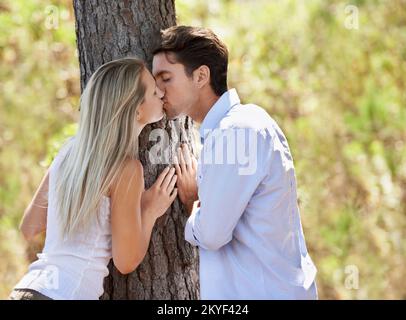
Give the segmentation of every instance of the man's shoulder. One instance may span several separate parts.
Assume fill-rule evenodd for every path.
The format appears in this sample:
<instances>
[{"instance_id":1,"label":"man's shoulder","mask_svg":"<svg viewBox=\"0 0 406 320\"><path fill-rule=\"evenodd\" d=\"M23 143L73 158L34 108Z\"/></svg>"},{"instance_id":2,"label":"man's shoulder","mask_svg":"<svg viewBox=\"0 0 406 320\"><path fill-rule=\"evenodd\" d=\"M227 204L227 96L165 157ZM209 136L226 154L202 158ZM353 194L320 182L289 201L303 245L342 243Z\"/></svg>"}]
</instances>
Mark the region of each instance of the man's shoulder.
<instances>
[{"instance_id":1,"label":"man's shoulder","mask_svg":"<svg viewBox=\"0 0 406 320\"><path fill-rule=\"evenodd\" d=\"M272 118L266 110L255 104L239 104L230 109L225 116L220 122L218 128L220 132L226 132L232 130L240 130L249 131L250 133L255 133L254 136L265 142L265 146L276 143L284 146L289 151L288 143L285 135L278 123Z\"/></svg>"},{"instance_id":2,"label":"man's shoulder","mask_svg":"<svg viewBox=\"0 0 406 320\"><path fill-rule=\"evenodd\" d=\"M231 128L236 129L251 129L255 131L274 131L276 123L274 119L268 114L266 110L259 106L254 104L238 104L229 110L225 116L219 123L219 129L227 129Z\"/></svg>"}]
</instances>

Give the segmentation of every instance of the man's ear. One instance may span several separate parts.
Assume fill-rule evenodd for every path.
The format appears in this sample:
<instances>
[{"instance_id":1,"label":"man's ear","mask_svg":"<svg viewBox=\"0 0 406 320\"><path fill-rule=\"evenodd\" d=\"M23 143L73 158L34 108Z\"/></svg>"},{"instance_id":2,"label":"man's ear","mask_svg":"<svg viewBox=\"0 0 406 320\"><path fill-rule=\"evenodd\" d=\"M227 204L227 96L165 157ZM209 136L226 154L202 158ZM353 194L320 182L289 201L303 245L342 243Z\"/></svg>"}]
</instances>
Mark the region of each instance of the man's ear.
<instances>
[{"instance_id":1,"label":"man's ear","mask_svg":"<svg viewBox=\"0 0 406 320\"><path fill-rule=\"evenodd\" d=\"M203 65L193 71L193 76L199 88L203 88L204 86L210 82L210 70L208 66L204 65Z\"/></svg>"}]
</instances>

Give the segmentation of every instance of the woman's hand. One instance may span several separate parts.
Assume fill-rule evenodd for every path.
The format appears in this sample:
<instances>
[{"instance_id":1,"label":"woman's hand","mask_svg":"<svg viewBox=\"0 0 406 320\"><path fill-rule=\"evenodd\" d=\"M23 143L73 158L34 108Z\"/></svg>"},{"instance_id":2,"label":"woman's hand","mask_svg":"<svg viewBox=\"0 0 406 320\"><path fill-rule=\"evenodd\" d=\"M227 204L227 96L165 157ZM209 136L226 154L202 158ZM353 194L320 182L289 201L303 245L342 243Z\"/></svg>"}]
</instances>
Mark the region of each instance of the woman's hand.
<instances>
[{"instance_id":1,"label":"woman's hand","mask_svg":"<svg viewBox=\"0 0 406 320\"><path fill-rule=\"evenodd\" d=\"M175 186L177 180L177 176L175 174L175 169L168 166L163 171L159 176L156 181L149 189L144 191L142 195L141 202L141 211L145 214L155 216L153 217L158 218L162 216L173 202L177 195L177 189Z\"/></svg>"}]
</instances>

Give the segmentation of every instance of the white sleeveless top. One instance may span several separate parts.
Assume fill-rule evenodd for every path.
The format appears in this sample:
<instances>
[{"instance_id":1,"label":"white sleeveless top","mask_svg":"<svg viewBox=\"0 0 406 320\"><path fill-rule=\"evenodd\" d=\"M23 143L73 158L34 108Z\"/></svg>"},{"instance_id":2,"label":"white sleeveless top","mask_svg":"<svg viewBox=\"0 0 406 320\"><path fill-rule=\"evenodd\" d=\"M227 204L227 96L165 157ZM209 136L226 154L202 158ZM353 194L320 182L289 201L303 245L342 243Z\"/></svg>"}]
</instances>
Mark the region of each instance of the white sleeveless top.
<instances>
[{"instance_id":1,"label":"white sleeveless top","mask_svg":"<svg viewBox=\"0 0 406 320\"><path fill-rule=\"evenodd\" d=\"M86 232L79 232L67 240L63 240L58 223L55 205L55 188L56 184L55 177L60 164L72 143L68 143L59 153L50 167L46 237L43 252L37 255L38 259L30 265L28 272L15 287L15 289L33 289L53 299L66 299L83 300L98 299L103 293L103 280L108 274L107 266L112 256L111 240L110 203L110 198L103 197L99 210L99 218L95 217L91 224L90 229Z\"/></svg>"}]
</instances>

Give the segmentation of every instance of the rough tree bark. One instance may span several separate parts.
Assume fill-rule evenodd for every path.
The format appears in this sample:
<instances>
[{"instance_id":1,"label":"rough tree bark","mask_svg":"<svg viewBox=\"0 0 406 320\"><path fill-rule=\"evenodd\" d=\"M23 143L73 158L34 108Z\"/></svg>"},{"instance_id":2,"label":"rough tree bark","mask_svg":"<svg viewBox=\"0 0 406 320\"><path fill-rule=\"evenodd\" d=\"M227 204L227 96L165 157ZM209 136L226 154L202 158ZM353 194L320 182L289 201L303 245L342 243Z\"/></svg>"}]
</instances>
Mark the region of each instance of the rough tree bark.
<instances>
[{"instance_id":1,"label":"rough tree bark","mask_svg":"<svg viewBox=\"0 0 406 320\"><path fill-rule=\"evenodd\" d=\"M174 0L122 0L118 1L98 0L75 0L73 4L76 18L76 32L79 57L82 90L93 72L102 64L117 58L135 55L147 62L147 67L151 68L152 56L151 52L159 37L159 30L176 24ZM198 259L197 250L184 241L184 228L186 217L184 210L179 201L175 202L164 216L158 220L153 232L149 249L144 261L134 272L127 276L121 275L111 261L109 265L110 274L105 280L104 284L105 292L101 299L199 299L198 276ZM141 134L139 142L140 146L140 159L144 166L146 189L153 183L166 164L151 165L147 152L156 142L150 140L150 132L157 128L164 128L169 134L170 156L181 141L193 146L193 124L191 119L186 118L174 121L163 121L146 127Z\"/></svg>"}]
</instances>

